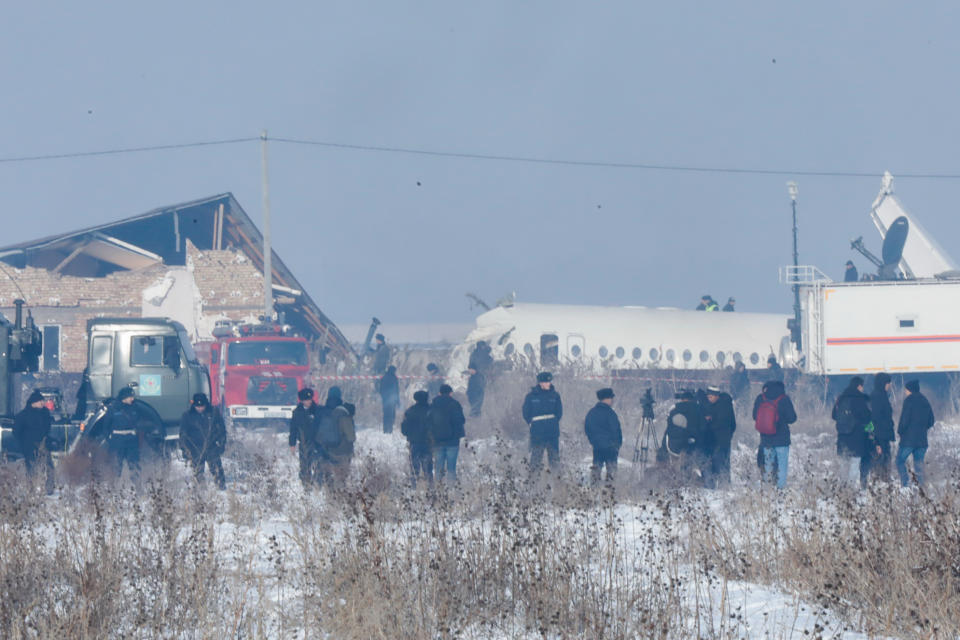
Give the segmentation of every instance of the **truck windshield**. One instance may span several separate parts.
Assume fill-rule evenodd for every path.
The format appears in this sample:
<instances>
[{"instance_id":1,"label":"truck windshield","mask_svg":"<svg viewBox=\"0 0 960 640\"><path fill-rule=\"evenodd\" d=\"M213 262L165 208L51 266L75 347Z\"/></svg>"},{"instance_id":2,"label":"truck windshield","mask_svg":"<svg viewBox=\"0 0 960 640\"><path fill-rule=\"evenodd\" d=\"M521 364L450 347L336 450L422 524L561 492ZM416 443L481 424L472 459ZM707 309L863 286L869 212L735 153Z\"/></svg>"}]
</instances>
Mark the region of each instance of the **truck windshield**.
<instances>
[{"instance_id":1,"label":"truck windshield","mask_svg":"<svg viewBox=\"0 0 960 640\"><path fill-rule=\"evenodd\" d=\"M252 342L236 342L229 345L228 354L228 365L260 365L264 364L308 366L307 352L305 343L292 341L254 341Z\"/></svg>"}]
</instances>

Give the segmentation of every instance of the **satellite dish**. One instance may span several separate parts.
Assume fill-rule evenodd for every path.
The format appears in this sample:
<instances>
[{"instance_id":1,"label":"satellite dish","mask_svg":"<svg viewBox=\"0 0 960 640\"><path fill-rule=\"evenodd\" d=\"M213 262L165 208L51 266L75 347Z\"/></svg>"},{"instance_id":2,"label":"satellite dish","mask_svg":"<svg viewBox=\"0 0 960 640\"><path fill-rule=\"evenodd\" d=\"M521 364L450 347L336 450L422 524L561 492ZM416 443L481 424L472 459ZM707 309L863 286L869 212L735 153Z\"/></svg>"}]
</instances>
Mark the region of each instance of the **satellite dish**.
<instances>
[{"instance_id":1,"label":"satellite dish","mask_svg":"<svg viewBox=\"0 0 960 640\"><path fill-rule=\"evenodd\" d=\"M909 222L905 216L900 216L893 221L885 236L881 254L883 263L879 268L879 277L883 280L893 280L899 278L899 265L909 230Z\"/></svg>"}]
</instances>

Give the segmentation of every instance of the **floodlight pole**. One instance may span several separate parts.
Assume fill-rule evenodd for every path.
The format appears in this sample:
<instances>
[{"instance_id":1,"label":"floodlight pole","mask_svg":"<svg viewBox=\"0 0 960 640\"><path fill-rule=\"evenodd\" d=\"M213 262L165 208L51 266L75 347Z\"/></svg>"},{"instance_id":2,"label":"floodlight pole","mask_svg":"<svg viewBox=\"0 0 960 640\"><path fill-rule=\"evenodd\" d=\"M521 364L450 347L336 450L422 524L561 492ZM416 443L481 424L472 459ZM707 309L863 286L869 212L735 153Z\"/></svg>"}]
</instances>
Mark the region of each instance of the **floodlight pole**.
<instances>
[{"instance_id":1,"label":"floodlight pole","mask_svg":"<svg viewBox=\"0 0 960 640\"><path fill-rule=\"evenodd\" d=\"M262 177L263 221L263 273L264 295L264 317L267 322L273 320L274 308L272 286L272 253L270 227L270 209L268 163L268 138L266 130L262 130L260 135L261 143Z\"/></svg>"},{"instance_id":2,"label":"floodlight pole","mask_svg":"<svg viewBox=\"0 0 960 640\"><path fill-rule=\"evenodd\" d=\"M798 187L796 181L790 181L787 183L788 193L791 199L792 213L793 264L794 268L794 282L793 286L794 298L794 319L798 333L800 328L801 314L799 284L796 280L798 273L798 234L797 205ZM798 341L798 349L800 348L799 339Z\"/></svg>"}]
</instances>

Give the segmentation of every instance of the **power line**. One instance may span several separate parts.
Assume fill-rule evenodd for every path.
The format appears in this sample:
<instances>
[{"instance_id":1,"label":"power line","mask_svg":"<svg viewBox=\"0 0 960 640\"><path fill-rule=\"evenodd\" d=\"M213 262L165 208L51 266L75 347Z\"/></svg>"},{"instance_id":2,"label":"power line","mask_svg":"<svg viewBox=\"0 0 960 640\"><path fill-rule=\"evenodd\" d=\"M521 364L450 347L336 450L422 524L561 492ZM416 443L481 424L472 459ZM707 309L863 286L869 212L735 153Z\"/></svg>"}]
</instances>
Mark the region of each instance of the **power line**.
<instances>
[{"instance_id":1,"label":"power line","mask_svg":"<svg viewBox=\"0 0 960 640\"><path fill-rule=\"evenodd\" d=\"M548 158L527 156L484 154L465 152L442 151L412 148L366 145L276 137L272 141L282 143L354 150L469 159L553 165L688 172L705 173L767 175L830 177L880 178L884 173L845 171L827 171L718 167L599 161ZM960 174L936 173L896 173L896 178L960 179Z\"/></svg>"},{"instance_id":2,"label":"power line","mask_svg":"<svg viewBox=\"0 0 960 640\"><path fill-rule=\"evenodd\" d=\"M260 140L256 137L241 138L173 144L120 148L113 149L26 156L0 158L0 163L15 163L50 160L115 155L132 153L214 146L233 144Z\"/></svg>"}]
</instances>

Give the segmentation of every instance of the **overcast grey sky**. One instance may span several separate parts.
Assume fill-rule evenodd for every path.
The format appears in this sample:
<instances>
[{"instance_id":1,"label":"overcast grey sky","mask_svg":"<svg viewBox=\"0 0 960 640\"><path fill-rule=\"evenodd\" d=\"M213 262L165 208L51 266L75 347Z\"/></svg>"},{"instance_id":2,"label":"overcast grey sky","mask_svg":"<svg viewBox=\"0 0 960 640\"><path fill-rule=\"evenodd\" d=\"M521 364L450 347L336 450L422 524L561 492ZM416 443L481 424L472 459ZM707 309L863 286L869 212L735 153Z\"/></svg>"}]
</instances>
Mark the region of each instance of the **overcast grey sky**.
<instances>
[{"instance_id":1,"label":"overcast grey sky","mask_svg":"<svg viewBox=\"0 0 960 640\"><path fill-rule=\"evenodd\" d=\"M266 127L272 135L357 144L613 162L824 171L958 172L960 7L957 3L831 2L780 3L502 2L351 2L260 2L72 3L56 10L37 3L7 3L0 27L0 157L253 136ZM492 300L514 290L523 301L690 307L707 291L720 301L735 294L742 310L790 312L791 292L777 282L777 267L790 261L790 211L784 176L699 173L526 164L272 144L270 168L274 247L324 310L338 323L364 322L374 313L388 323L470 320L467 290ZM0 163L0 195L6 244L132 215L164 205L231 190L255 220L261 221L259 146L251 144L46 162ZM800 177L801 259L840 277L850 238L862 234L877 252L881 243L866 214L881 184L878 178ZM900 198L957 258L959 180L899 179L894 186Z\"/></svg>"}]
</instances>

